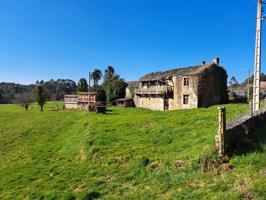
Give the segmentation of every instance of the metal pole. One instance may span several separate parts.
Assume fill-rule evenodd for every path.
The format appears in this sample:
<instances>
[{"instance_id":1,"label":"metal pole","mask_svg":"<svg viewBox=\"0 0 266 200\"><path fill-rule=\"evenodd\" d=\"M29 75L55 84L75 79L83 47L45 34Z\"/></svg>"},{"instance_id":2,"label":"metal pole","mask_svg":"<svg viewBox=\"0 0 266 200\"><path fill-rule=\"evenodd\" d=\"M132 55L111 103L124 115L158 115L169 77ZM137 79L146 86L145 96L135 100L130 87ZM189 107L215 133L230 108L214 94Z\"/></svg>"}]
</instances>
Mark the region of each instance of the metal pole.
<instances>
[{"instance_id":1,"label":"metal pole","mask_svg":"<svg viewBox=\"0 0 266 200\"><path fill-rule=\"evenodd\" d=\"M255 57L254 72L253 94L253 110L254 112L259 110L260 106L259 104L260 98L260 81L261 63L261 38L262 20L262 0L258 0L257 16L256 35Z\"/></svg>"}]
</instances>

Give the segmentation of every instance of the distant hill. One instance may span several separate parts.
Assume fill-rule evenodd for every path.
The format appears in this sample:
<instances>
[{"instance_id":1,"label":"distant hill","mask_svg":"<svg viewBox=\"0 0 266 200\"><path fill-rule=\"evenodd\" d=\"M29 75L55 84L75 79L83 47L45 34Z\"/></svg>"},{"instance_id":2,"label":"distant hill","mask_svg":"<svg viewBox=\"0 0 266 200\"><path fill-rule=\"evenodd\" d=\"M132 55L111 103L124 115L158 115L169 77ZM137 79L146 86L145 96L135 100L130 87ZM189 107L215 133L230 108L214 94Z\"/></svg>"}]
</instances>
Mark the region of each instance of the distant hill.
<instances>
[{"instance_id":1,"label":"distant hill","mask_svg":"<svg viewBox=\"0 0 266 200\"><path fill-rule=\"evenodd\" d=\"M67 79L60 79L54 80L52 79L46 82L42 81L37 81L36 83L44 85L48 101L49 100L62 100L65 94L72 94L76 93L76 88L77 88L76 84L73 80ZM21 94L27 92L34 92L34 90L35 84L23 85L22 84L10 83L3 82L1 83L0 84L0 103L12 103L16 94Z\"/></svg>"},{"instance_id":2,"label":"distant hill","mask_svg":"<svg viewBox=\"0 0 266 200\"><path fill-rule=\"evenodd\" d=\"M14 96L17 94L21 94L27 92L29 92L33 90L34 86L33 84L28 85L24 85L13 83L7 83L4 82L0 83L0 103L12 103L13 99L14 101Z\"/></svg>"}]
</instances>

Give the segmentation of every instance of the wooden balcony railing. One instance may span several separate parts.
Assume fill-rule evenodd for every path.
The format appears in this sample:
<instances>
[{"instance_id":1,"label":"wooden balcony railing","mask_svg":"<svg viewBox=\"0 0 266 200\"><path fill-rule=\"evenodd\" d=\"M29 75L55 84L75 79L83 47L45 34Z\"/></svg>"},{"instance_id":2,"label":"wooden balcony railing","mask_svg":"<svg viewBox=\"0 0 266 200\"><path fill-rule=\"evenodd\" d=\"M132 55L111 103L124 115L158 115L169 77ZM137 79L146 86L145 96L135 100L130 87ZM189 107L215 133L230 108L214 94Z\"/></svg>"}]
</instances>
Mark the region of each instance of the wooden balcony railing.
<instances>
[{"instance_id":1,"label":"wooden balcony railing","mask_svg":"<svg viewBox=\"0 0 266 200\"><path fill-rule=\"evenodd\" d=\"M143 88L136 89L135 93L138 94L151 94L158 95L165 94L172 91L172 87L166 86L151 86L153 87Z\"/></svg>"}]
</instances>

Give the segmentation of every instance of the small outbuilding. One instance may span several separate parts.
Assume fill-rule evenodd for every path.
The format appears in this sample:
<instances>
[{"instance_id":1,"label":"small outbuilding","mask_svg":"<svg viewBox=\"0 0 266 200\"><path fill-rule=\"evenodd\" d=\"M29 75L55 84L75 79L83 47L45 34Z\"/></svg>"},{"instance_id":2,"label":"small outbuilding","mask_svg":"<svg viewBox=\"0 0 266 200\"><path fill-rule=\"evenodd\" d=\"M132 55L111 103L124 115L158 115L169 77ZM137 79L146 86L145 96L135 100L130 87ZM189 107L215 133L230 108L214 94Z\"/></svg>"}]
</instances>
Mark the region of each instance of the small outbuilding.
<instances>
[{"instance_id":1,"label":"small outbuilding","mask_svg":"<svg viewBox=\"0 0 266 200\"><path fill-rule=\"evenodd\" d=\"M135 107L134 103L133 98L123 98L115 100L116 105L120 107Z\"/></svg>"},{"instance_id":2,"label":"small outbuilding","mask_svg":"<svg viewBox=\"0 0 266 200\"><path fill-rule=\"evenodd\" d=\"M76 95L65 95L64 98L65 108L68 109L74 109L87 110L89 109L89 105L97 102L97 95L94 93L90 93L84 92Z\"/></svg>"}]
</instances>

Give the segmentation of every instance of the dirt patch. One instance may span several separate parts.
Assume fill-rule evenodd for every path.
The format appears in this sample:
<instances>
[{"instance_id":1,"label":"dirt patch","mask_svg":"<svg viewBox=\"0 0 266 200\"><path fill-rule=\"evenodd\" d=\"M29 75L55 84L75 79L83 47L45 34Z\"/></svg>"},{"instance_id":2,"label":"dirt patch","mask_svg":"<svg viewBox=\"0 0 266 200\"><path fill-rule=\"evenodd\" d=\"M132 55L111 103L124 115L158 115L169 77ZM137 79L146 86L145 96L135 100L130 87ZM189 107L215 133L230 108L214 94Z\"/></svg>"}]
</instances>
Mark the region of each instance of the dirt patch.
<instances>
[{"instance_id":1,"label":"dirt patch","mask_svg":"<svg viewBox=\"0 0 266 200\"><path fill-rule=\"evenodd\" d=\"M262 170L262 174L265 179L266 177L266 168Z\"/></svg>"},{"instance_id":2,"label":"dirt patch","mask_svg":"<svg viewBox=\"0 0 266 200\"><path fill-rule=\"evenodd\" d=\"M177 167L178 169L178 167L182 167L185 163L185 161L181 160L176 160L174 163L176 168Z\"/></svg>"},{"instance_id":3,"label":"dirt patch","mask_svg":"<svg viewBox=\"0 0 266 200\"><path fill-rule=\"evenodd\" d=\"M84 147L81 147L80 152L80 160L83 161L86 159Z\"/></svg>"}]
</instances>

